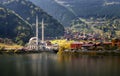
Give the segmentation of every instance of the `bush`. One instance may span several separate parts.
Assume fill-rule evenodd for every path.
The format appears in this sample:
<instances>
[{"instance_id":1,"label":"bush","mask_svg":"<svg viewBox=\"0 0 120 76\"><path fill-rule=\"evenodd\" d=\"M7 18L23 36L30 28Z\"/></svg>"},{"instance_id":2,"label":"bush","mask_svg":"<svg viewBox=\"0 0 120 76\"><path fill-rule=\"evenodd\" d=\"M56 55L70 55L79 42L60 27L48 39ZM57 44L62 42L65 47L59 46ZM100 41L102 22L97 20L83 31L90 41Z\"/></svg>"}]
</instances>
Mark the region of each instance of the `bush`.
<instances>
[{"instance_id":1,"label":"bush","mask_svg":"<svg viewBox=\"0 0 120 76\"><path fill-rule=\"evenodd\" d=\"M1 47L0 45L0 51L4 51L5 49L5 47L3 46Z\"/></svg>"}]
</instances>

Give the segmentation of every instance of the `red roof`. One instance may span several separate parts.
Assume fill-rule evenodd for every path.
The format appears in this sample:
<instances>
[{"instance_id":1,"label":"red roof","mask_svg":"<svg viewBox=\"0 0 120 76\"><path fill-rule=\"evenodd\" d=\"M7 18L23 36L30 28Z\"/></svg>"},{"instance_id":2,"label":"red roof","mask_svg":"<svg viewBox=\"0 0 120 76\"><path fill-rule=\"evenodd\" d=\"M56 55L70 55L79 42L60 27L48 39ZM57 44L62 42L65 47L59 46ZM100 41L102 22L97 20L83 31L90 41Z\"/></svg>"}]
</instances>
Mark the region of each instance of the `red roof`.
<instances>
[{"instance_id":1,"label":"red roof","mask_svg":"<svg viewBox=\"0 0 120 76\"><path fill-rule=\"evenodd\" d=\"M112 44L112 42L105 42L102 44Z\"/></svg>"},{"instance_id":2,"label":"red roof","mask_svg":"<svg viewBox=\"0 0 120 76\"><path fill-rule=\"evenodd\" d=\"M84 44L81 46L86 47L94 46L94 44Z\"/></svg>"}]
</instances>

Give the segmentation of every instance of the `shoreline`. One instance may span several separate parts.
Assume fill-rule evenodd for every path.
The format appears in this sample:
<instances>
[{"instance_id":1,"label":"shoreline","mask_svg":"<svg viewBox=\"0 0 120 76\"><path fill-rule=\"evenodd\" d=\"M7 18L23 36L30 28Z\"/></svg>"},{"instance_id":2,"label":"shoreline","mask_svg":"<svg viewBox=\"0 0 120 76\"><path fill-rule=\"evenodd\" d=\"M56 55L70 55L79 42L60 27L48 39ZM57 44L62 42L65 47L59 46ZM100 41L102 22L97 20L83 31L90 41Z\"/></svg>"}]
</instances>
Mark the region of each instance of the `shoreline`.
<instances>
[{"instance_id":1,"label":"shoreline","mask_svg":"<svg viewBox=\"0 0 120 76\"><path fill-rule=\"evenodd\" d=\"M65 51L61 52L58 52L58 54L69 55L84 55L97 56L97 55L100 56L120 56L120 52L116 51L84 51L76 52L78 51L73 52L69 51Z\"/></svg>"},{"instance_id":2,"label":"shoreline","mask_svg":"<svg viewBox=\"0 0 120 76\"><path fill-rule=\"evenodd\" d=\"M113 49L109 50L80 50L82 49L74 50L76 49L72 50L71 50L67 48L64 47L66 46L62 47L64 46L58 47L60 48L56 51L51 51L53 50L49 51L45 51L41 50L43 51L28 50L23 48L23 46L15 45L10 45L0 44L2 45L0 49L0 55L3 54L27 54L36 53L47 52L59 54L61 54L65 55L63 54L68 55L72 55L70 54L75 55L105 55L114 56L112 55L116 56L120 56L120 50L119 49L117 50L111 50Z\"/></svg>"},{"instance_id":3,"label":"shoreline","mask_svg":"<svg viewBox=\"0 0 120 76\"><path fill-rule=\"evenodd\" d=\"M29 54L40 53L45 52L58 54L59 56L59 54L64 55L84 55L97 56L120 56L120 51L60 51L56 52L46 51L38 51L30 50L32 51L27 51L20 49L22 50L2 50L4 51L0 50L0 55L9 54Z\"/></svg>"},{"instance_id":4,"label":"shoreline","mask_svg":"<svg viewBox=\"0 0 120 76\"><path fill-rule=\"evenodd\" d=\"M41 53L43 51L20 51L20 50L15 52L15 50L11 50L13 51L0 51L0 55L5 54L32 54L37 53Z\"/></svg>"},{"instance_id":5,"label":"shoreline","mask_svg":"<svg viewBox=\"0 0 120 76\"><path fill-rule=\"evenodd\" d=\"M3 54L29 54L40 53L45 52L52 53L56 53L57 55L57 52L52 50L50 51L45 50L45 51L41 50L37 51L35 50L31 50L19 49L8 49L10 50L3 49L5 50L0 50L0 55Z\"/></svg>"}]
</instances>

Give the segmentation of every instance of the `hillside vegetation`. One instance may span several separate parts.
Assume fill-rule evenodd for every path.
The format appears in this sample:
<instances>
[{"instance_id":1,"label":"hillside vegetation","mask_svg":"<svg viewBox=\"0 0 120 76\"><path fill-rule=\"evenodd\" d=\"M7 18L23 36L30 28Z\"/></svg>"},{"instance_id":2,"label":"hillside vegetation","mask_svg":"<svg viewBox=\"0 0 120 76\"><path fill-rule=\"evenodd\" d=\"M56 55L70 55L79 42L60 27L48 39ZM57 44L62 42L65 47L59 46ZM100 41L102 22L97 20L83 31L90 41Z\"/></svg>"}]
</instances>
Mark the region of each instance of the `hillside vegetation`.
<instances>
[{"instance_id":1,"label":"hillside vegetation","mask_svg":"<svg viewBox=\"0 0 120 76\"><path fill-rule=\"evenodd\" d=\"M69 26L70 21L74 19L76 17L74 13L73 11L72 13L72 10L67 8L63 6L58 3L55 2L55 0L28 0L32 2L43 9L43 10L47 12L56 19L60 22L61 22L61 24L65 26Z\"/></svg>"},{"instance_id":2,"label":"hillside vegetation","mask_svg":"<svg viewBox=\"0 0 120 76\"><path fill-rule=\"evenodd\" d=\"M1 7L0 8L0 37L3 38L7 38L11 39L15 42L22 45L23 44L29 40L29 38L33 36L33 34L31 26L20 17L14 12L5 8Z\"/></svg>"},{"instance_id":3,"label":"hillside vegetation","mask_svg":"<svg viewBox=\"0 0 120 76\"><path fill-rule=\"evenodd\" d=\"M120 37L120 19L115 19L117 18L113 19L115 18L110 19L102 18L91 18L87 19L83 18L78 18L80 19L77 19L71 23L71 29L74 31L78 32L93 33L97 33L103 35L104 37L107 36L111 36L113 38Z\"/></svg>"},{"instance_id":4,"label":"hillside vegetation","mask_svg":"<svg viewBox=\"0 0 120 76\"><path fill-rule=\"evenodd\" d=\"M62 36L64 33L64 27L56 20L51 16L49 15L40 8L35 5L31 2L26 0L8 0L8 1L3 3L3 4L5 7L10 9L14 11L18 14L24 19L29 22L34 30L35 33L35 25L36 19L36 15L38 15L39 19L39 33L40 31L39 35L41 38L41 22L43 18L46 25L45 26L45 36L48 37L55 37Z\"/></svg>"},{"instance_id":5,"label":"hillside vegetation","mask_svg":"<svg viewBox=\"0 0 120 76\"><path fill-rule=\"evenodd\" d=\"M97 18L102 18L100 17L104 18L104 17L112 19L110 18L120 18L120 0L29 0L31 1L46 11L51 15L60 21L64 26L70 26L71 21L75 19L80 17L84 18L88 18L92 17ZM67 22L67 25L66 24Z\"/></svg>"},{"instance_id":6,"label":"hillside vegetation","mask_svg":"<svg viewBox=\"0 0 120 76\"><path fill-rule=\"evenodd\" d=\"M56 20L51 16L49 15L40 8L35 5L31 2L27 0L0 0L0 38L7 38L11 39L15 42L22 45L26 43L31 37L35 36L35 29L36 17L38 14L39 24L39 38L41 38L41 23L42 19L44 19L45 27L45 38L50 37L59 37L64 35L64 27Z\"/></svg>"}]
</instances>

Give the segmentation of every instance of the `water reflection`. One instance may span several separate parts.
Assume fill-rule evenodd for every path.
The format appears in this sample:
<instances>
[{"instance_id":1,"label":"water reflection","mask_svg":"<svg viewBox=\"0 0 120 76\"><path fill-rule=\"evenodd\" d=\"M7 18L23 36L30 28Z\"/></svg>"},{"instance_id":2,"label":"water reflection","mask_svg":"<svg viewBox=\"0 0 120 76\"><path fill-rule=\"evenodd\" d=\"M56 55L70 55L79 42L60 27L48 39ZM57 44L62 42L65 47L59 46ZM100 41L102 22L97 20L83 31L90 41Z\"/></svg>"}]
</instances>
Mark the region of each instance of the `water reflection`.
<instances>
[{"instance_id":1,"label":"water reflection","mask_svg":"<svg viewBox=\"0 0 120 76\"><path fill-rule=\"evenodd\" d=\"M0 76L33 76L119 76L120 74L119 72L120 68L120 57L118 56L82 56L76 55L78 56L72 55L60 55L49 53L42 53L38 54L34 54L16 55L0 55Z\"/></svg>"},{"instance_id":2,"label":"water reflection","mask_svg":"<svg viewBox=\"0 0 120 76\"><path fill-rule=\"evenodd\" d=\"M61 63L61 65L65 65L65 67L69 69L66 70L68 70L70 75L74 75L79 76L77 75L84 76L91 76L89 75L96 76L117 76L119 75L120 65L119 67L120 61L120 57L114 57L110 56L112 57L108 56L110 57L98 56L76 56L78 57L74 56L70 55L72 56L63 56L59 58L61 59L59 59ZM62 63L65 61L65 64Z\"/></svg>"}]
</instances>

